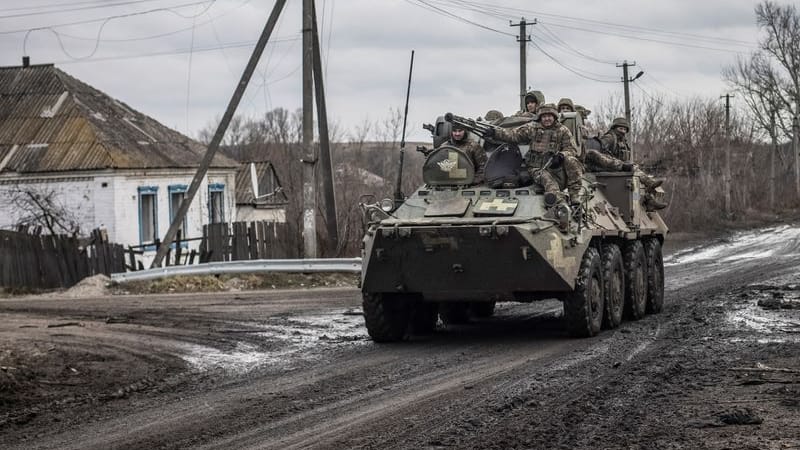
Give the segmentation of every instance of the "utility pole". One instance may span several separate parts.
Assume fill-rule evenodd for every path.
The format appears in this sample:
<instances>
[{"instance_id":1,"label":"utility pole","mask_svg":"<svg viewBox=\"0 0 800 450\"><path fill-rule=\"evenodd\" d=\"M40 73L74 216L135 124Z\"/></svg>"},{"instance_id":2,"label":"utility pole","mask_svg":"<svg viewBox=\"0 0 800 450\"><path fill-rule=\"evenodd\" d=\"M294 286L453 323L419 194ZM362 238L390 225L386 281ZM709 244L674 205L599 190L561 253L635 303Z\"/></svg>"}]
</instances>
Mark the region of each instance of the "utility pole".
<instances>
[{"instance_id":1,"label":"utility pole","mask_svg":"<svg viewBox=\"0 0 800 450\"><path fill-rule=\"evenodd\" d=\"M794 156L795 168L796 194L800 199L800 116L800 98L796 102L796 109L798 110L794 115L793 119L792 146Z\"/></svg>"},{"instance_id":2,"label":"utility pole","mask_svg":"<svg viewBox=\"0 0 800 450\"><path fill-rule=\"evenodd\" d=\"M640 71L633 78L629 78L628 73L628 67L632 67L636 66L636 62L628 63L626 59L622 64L618 64L615 66L623 68L623 76L622 80L624 84L624 94L625 112L625 116L629 124L632 125L631 116L629 83L634 81L643 75L644 71ZM630 160L633 161L633 149L632 140L631 138L630 149ZM630 126L628 132L632 134L632 126Z\"/></svg>"},{"instance_id":3,"label":"utility pole","mask_svg":"<svg viewBox=\"0 0 800 450\"><path fill-rule=\"evenodd\" d=\"M302 45L303 49L302 62L302 95L303 99L302 130L302 146L303 156L301 160L303 164L302 170L303 224L304 258L317 258L315 173L316 157L313 142L313 0L303 0L302 9L303 22L302 27Z\"/></svg>"},{"instance_id":4,"label":"utility pole","mask_svg":"<svg viewBox=\"0 0 800 450\"><path fill-rule=\"evenodd\" d=\"M198 169L173 219L168 230L159 247L150 268L160 267L162 262L174 239L203 180L223 138L229 124L238 106L262 54L273 31L286 0L276 0L275 4L259 39L223 116L209 145Z\"/></svg>"},{"instance_id":5,"label":"utility pole","mask_svg":"<svg viewBox=\"0 0 800 450\"><path fill-rule=\"evenodd\" d=\"M521 112L526 110L525 98L527 84L526 77L526 54L527 42L531 42L530 35L526 35L526 27L528 24L535 25L537 22L535 18L533 22L527 22L523 16L518 24L509 23L511 27L519 26L520 30L517 39L520 45L520 100Z\"/></svg>"},{"instance_id":6,"label":"utility pole","mask_svg":"<svg viewBox=\"0 0 800 450\"><path fill-rule=\"evenodd\" d=\"M318 126L320 145L320 173L322 180L323 195L325 206L326 227L329 245L328 253L332 255L338 250L338 225L333 178L331 157L323 76L315 4L312 0L313 64L313 69Z\"/></svg>"},{"instance_id":7,"label":"utility pole","mask_svg":"<svg viewBox=\"0 0 800 450\"><path fill-rule=\"evenodd\" d=\"M731 148L730 125L730 98L734 96L730 94L726 94L720 97L725 99L725 127L726 141L725 164L725 173L724 177L725 191L725 209L726 215L731 216L731 183L732 179L731 168Z\"/></svg>"},{"instance_id":8,"label":"utility pole","mask_svg":"<svg viewBox=\"0 0 800 450\"><path fill-rule=\"evenodd\" d=\"M770 112L770 133L771 137L770 166L770 179L769 198L770 210L775 211L775 199L776 161L775 161L778 148L777 133L777 119L776 117L777 113L774 106ZM775 105L778 103L773 100L771 105Z\"/></svg>"}]
</instances>

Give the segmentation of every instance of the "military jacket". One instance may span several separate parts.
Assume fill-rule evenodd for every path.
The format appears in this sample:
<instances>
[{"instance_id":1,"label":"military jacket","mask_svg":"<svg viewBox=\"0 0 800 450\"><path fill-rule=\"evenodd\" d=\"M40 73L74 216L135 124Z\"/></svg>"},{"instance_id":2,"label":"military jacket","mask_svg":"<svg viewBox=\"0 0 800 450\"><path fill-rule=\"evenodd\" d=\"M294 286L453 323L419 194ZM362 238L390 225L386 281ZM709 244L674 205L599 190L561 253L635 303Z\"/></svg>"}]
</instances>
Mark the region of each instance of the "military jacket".
<instances>
[{"instance_id":1,"label":"military jacket","mask_svg":"<svg viewBox=\"0 0 800 450\"><path fill-rule=\"evenodd\" d=\"M476 143L465 138L461 142L456 142L451 139L446 144L455 147L465 152L470 158L475 168L475 184L484 182L484 174L485 168L488 158L483 147Z\"/></svg>"},{"instance_id":2,"label":"military jacket","mask_svg":"<svg viewBox=\"0 0 800 450\"><path fill-rule=\"evenodd\" d=\"M571 133L567 127L558 122L547 128L536 122L532 122L513 129L496 128L494 137L503 141L521 144L529 144L530 148L526 157L529 166L542 167L550 157L552 153L563 152L569 156L577 157L577 147Z\"/></svg>"},{"instance_id":3,"label":"military jacket","mask_svg":"<svg viewBox=\"0 0 800 450\"><path fill-rule=\"evenodd\" d=\"M630 161L630 149L627 140L624 135L621 136L613 130L608 130L600 139L603 149L603 151L609 155L622 161Z\"/></svg>"}]
</instances>

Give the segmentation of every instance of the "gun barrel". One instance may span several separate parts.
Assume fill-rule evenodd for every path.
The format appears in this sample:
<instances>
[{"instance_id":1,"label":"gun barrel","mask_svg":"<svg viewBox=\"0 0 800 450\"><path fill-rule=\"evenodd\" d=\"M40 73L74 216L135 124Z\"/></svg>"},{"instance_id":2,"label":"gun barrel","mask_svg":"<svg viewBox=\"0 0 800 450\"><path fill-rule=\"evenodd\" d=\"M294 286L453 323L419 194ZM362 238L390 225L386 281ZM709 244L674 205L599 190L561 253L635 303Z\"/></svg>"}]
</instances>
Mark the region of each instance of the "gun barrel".
<instances>
[{"instance_id":1,"label":"gun barrel","mask_svg":"<svg viewBox=\"0 0 800 450\"><path fill-rule=\"evenodd\" d=\"M488 129L493 128L493 125L483 123L470 119L459 116L449 112L445 114L444 119L449 122L453 124L459 125L470 131L477 133L481 135L485 134Z\"/></svg>"}]
</instances>

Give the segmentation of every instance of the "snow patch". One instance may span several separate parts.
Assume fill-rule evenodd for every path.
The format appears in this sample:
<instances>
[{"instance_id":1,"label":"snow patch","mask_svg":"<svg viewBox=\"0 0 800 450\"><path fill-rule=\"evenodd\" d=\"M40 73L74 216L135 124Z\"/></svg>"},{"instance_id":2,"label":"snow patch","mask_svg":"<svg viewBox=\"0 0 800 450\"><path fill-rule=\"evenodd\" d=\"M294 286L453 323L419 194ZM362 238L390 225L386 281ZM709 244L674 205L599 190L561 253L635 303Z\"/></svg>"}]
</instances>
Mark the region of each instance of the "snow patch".
<instances>
[{"instance_id":1,"label":"snow patch","mask_svg":"<svg viewBox=\"0 0 800 450\"><path fill-rule=\"evenodd\" d=\"M787 342L800 340L800 336L793 334L787 336L783 336L788 332L795 333L800 326L800 322L772 311L766 310L754 305L750 305L745 308L727 313L725 318L726 322L732 325L736 328L748 328L769 336L767 337L760 337L755 340L760 343Z\"/></svg>"},{"instance_id":2,"label":"snow patch","mask_svg":"<svg viewBox=\"0 0 800 450\"><path fill-rule=\"evenodd\" d=\"M241 325L258 330L255 335L263 338L271 350L264 350L253 344L239 342L234 350L225 352L214 348L202 346L191 346L187 348L188 354L182 357L194 368L200 370L221 369L236 373L244 373L260 367L271 366L279 366L289 368L298 361L315 359L325 354L328 349L344 345L362 345L367 343L369 339L364 328L362 316L349 310L328 314L276 317L270 318L267 323L261 324L246 323Z\"/></svg>"},{"instance_id":3,"label":"snow patch","mask_svg":"<svg viewBox=\"0 0 800 450\"><path fill-rule=\"evenodd\" d=\"M742 260L765 259L778 255L782 258L790 258L800 255L800 249L797 244L800 240L800 228L786 225L774 228L767 228L749 232L737 233L727 242L677 253L664 259L665 266L671 266L704 261L710 261L717 264Z\"/></svg>"}]
</instances>

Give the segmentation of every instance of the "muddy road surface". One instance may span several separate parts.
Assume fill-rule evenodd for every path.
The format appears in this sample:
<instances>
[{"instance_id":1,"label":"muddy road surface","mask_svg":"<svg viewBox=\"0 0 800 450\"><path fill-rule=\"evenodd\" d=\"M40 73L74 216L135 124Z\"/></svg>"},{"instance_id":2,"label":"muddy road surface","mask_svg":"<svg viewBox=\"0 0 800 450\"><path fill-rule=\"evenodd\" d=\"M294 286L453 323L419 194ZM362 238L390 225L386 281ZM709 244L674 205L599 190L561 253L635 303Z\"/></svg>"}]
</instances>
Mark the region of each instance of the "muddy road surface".
<instances>
[{"instance_id":1,"label":"muddy road surface","mask_svg":"<svg viewBox=\"0 0 800 450\"><path fill-rule=\"evenodd\" d=\"M468 325L445 327L440 323L435 334L398 344L373 344L366 334L356 288L155 296L111 296L99 298L33 298L0 300L0 440L3 448L407 448L724 449L800 449L800 227L784 226L735 235L729 239L670 253L666 260L665 311L588 339L569 339L563 330L560 303L499 304L495 316Z\"/></svg>"}]
</instances>

